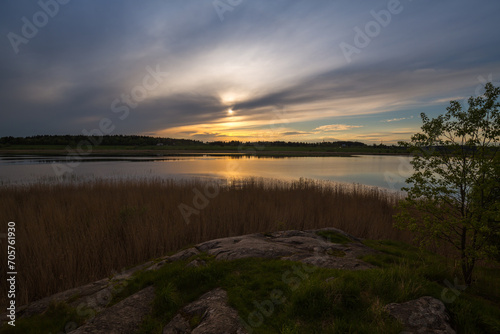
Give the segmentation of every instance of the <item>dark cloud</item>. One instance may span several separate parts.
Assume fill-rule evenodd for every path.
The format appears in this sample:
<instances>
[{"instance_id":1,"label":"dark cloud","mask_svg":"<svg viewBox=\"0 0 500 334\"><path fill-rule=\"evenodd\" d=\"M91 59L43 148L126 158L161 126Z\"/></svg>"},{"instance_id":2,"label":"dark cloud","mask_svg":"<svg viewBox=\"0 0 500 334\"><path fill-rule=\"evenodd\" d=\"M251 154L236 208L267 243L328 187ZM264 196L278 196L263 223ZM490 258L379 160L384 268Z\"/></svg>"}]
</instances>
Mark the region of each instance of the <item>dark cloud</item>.
<instances>
[{"instance_id":1,"label":"dark cloud","mask_svg":"<svg viewBox=\"0 0 500 334\"><path fill-rule=\"evenodd\" d=\"M117 133L155 133L169 128L221 122L230 106L240 117L259 123L271 118L276 104L284 105L292 124L283 132L284 136L311 135L308 131L296 131L292 126L303 129L298 119L313 121L344 115L360 115L423 105L450 96L469 96L474 92L479 76L500 78L500 36L496 33L500 4L492 1L445 1L429 3L402 0L402 13L392 16L390 23L347 63L339 46L341 42L354 44L355 27L362 27L373 18L369 12L387 9L387 1L364 1L355 3L324 1L244 1L220 19L211 2L193 2L182 0L153 0L142 3L130 0L74 1L59 6L58 13L15 53L8 37L9 32L22 35L23 17L33 22L33 15L42 10L37 2L8 0L0 3L0 33L3 37L0 43L0 135L18 136L51 133L77 133L97 126L100 119L109 118L115 123ZM110 109L114 100L143 84L147 66L167 71L171 74L122 120ZM226 134L215 131L199 132L182 130L184 135L202 139L223 138ZM242 124L241 129L258 129L258 125ZM223 100L227 94L234 94L234 103ZM41 0L46 4L57 0Z\"/></svg>"}]
</instances>

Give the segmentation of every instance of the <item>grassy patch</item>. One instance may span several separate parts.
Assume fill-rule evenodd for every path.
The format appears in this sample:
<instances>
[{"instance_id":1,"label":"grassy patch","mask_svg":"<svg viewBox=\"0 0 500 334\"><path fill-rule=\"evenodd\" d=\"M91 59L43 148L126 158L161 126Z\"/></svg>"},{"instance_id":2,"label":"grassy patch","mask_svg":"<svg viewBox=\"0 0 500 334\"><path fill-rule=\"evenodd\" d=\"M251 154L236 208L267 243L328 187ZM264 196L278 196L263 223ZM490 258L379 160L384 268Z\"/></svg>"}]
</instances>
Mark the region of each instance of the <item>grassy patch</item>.
<instances>
[{"instance_id":1,"label":"grassy patch","mask_svg":"<svg viewBox=\"0 0 500 334\"><path fill-rule=\"evenodd\" d=\"M363 260L385 269L385 271L392 270L398 266L406 265L412 274L422 278L427 285L425 293L443 301L449 313L458 333L500 333L500 268L496 267L476 267L474 283L471 287L466 288L460 278L460 269L456 267L453 261L401 242L389 241L381 241L365 240L365 244L382 252L381 254L365 256ZM408 285L406 279L399 283Z\"/></svg>"},{"instance_id":2,"label":"grassy patch","mask_svg":"<svg viewBox=\"0 0 500 334\"><path fill-rule=\"evenodd\" d=\"M15 327L6 324L0 328L0 332L6 334L29 334L52 333L67 333L81 325L86 318L80 315L79 315L77 311L64 303L51 304L49 308L45 313L25 319L18 319L15 323Z\"/></svg>"},{"instance_id":3,"label":"grassy patch","mask_svg":"<svg viewBox=\"0 0 500 334\"><path fill-rule=\"evenodd\" d=\"M161 329L178 312L179 308L216 287L221 287L228 292L230 305L236 309L247 326L252 328L254 333L399 333L402 329L401 325L387 314L382 307L389 303L406 301L428 295L440 298L447 286L446 281L453 282L454 271L445 259L402 243L367 241L382 253L366 257L371 263L380 264L380 268L362 271L353 271L308 267L295 262L264 259L251 259L223 262L206 259L207 267L199 268L185 268L180 264L170 264L160 270L154 284L159 287L154 316L145 321L141 333L161 333ZM454 300L446 305L456 326L472 333L496 333L499 327L500 309L499 305L486 301L472 288L463 292ZM488 269L486 275L499 274L498 270ZM200 319L189 319L194 327Z\"/></svg>"}]
</instances>

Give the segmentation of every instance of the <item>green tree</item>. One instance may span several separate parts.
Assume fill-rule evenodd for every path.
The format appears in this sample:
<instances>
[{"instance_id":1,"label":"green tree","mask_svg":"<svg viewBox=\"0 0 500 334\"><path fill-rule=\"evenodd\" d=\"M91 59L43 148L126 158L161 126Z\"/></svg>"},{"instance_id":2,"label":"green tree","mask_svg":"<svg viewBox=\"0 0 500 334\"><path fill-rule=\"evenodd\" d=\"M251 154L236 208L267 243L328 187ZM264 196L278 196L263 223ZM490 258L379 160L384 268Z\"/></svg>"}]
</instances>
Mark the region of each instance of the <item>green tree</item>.
<instances>
[{"instance_id":1,"label":"green tree","mask_svg":"<svg viewBox=\"0 0 500 334\"><path fill-rule=\"evenodd\" d=\"M414 170L413 175L406 180L410 187L406 188L407 196L400 204L398 213L395 217L397 227L416 232L422 244L436 238L452 245L458 250L463 277L467 285L472 284L472 273L477 260L494 257L498 259L500 235L500 119L498 97L500 93L500 88L488 83L482 96L468 98L468 110L465 110L458 101L451 101L446 113L430 120L423 112L421 116L423 124L421 128L422 132L412 135L410 143L400 143L408 148L413 156L411 163Z\"/></svg>"}]
</instances>

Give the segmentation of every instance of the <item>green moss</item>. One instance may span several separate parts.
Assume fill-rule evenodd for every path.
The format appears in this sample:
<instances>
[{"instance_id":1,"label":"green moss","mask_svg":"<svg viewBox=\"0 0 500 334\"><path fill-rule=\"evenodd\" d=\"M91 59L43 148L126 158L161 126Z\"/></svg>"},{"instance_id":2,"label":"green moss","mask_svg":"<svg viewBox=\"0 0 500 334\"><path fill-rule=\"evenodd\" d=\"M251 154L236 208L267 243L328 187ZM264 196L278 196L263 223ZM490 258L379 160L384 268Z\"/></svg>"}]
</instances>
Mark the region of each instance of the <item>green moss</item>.
<instances>
[{"instance_id":1,"label":"green moss","mask_svg":"<svg viewBox=\"0 0 500 334\"><path fill-rule=\"evenodd\" d=\"M343 257L347 254L343 251L339 250L329 249L328 251L327 249L327 254L331 256L338 257Z\"/></svg>"},{"instance_id":2,"label":"green moss","mask_svg":"<svg viewBox=\"0 0 500 334\"><path fill-rule=\"evenodd\" d=\"M194 316L189 319L189 324L191 328L196 328L201 322L201 318L198 316L196 315Z\"/></svg>"}]
</instances>

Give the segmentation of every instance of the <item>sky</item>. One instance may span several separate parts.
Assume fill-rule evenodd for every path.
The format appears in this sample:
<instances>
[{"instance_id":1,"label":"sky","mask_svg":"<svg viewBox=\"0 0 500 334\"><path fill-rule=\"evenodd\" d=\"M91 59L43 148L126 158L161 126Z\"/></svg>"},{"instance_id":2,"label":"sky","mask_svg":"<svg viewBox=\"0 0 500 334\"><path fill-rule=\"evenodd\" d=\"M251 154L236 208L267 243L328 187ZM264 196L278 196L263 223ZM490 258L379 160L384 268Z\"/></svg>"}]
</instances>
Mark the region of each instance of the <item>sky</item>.
<instances>
[{"instance_id":1,"label":"sky","mask_svg":"<svg viewBox=\"0 0 500 334\"><path fill-rule=\"evenodd\" d=\"M344 140L389 144L408 139L420 129L422 112L434 117L445 112L450 100L459 100L465 105L468 97L480 95L486 81L500 86L500 36L499 32L500 2L491 0L443 0L439 1L397 0L360 0L356 1L296 0L70 0L4 0L0 5L0 136L27 136L49 134L134 134L213 141L221 140L310 142Z\"/></svg>"}]
</instances>

